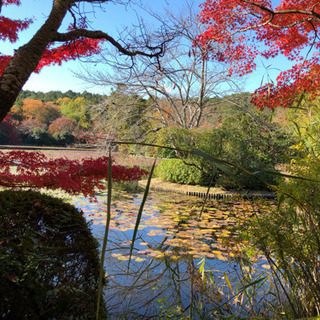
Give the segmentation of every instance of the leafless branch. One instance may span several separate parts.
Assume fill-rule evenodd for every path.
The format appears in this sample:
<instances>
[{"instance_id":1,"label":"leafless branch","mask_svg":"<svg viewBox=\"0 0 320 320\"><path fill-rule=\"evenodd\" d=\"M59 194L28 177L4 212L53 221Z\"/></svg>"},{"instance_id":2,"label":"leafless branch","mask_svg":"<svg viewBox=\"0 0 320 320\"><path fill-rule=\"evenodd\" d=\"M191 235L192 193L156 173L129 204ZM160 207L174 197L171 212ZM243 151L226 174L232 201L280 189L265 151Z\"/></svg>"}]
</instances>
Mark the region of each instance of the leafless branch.
<instances>
[{"instance_id":1,"label":"leafless branch","mask_svg":"<svg viewBox=\"0 0 320 320\"><path fill-rule=\"evenodd\" d=\"M184 14L169 13L165 16L152 15L161 25L160 32L154 32L151 27L140 21L139 32L140 39L133 33L120 35L124 43L159 43L158 39L171 39L165 43L166 50L155 61L150 60L148 55L141 54L135 58L134 63L123 55L119 55L117 50L107 48L94 63L99 63L99 71L88 67L86 71L78 76L97 85L110 86L116 89L108 99L109 107L105 106L105 112L106 126L112 126L113 130L124 125L132 107L132 97L136 96L148 99L143 112L144 121L148 121L148 126L142 130L138 127L142 122L136 122L132 129L137 131L129 137L138 137L143 138L149 134L157 131L164 127L175 126L187 129L197 128L202 125L209 110L214 111L212 98L218 94L230 93L235 87L233 81L228 78L227 71L228 66L223 65L207 60L205 50L200 47L192 47L192 42L200 32L198 21L193 7L189 6ZM101 63L108 65L105 71L101 71ZM110 104L110 99L114 99L115 107ZM97 116L102 120L103 116ZM117 116L113 117L117 112Z\"/></svg>"},{"instance_id":2,"label":"leafless branch","mask_svg":"<svg viewBox=\"0 0 320 320\"><path fill-rule=\"evenodd\" d=\"M70 41L85 37L93 39L105 39L115 47L122 53L128 56L132 56L141 55L146 56L151 58L153 57L160 56L164 53L164 48L167 42L171 41L171 39L165 39L160 45L156 46L152 46L148 45L147 47L152 53L148 53L144 51L138 50L130 50L124 47L117 41L111 36L109 34L102 31L94 31L83 29L77 29L71 31L67 33L57 33L52 39L53 42L61 42Z\"/></svg>"}]
</instances>

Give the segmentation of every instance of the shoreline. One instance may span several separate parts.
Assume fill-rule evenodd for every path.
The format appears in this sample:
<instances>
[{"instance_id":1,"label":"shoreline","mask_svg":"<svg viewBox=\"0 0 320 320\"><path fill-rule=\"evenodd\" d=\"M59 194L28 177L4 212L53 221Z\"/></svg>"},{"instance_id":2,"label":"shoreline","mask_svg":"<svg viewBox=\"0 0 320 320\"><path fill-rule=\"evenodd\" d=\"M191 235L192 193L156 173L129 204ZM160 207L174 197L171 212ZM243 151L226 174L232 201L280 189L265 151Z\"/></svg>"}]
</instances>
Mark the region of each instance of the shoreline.
<instances>
[{"instance_id":1,"label":"shoreline","mask_svg":"<svg viewBox=\"0 0 320 320\"><path fill-rule=\"evenodd\" d=\"M152 178L150 186L150 190L163 192L170 193L176 193L183 194L189 196L193 196L201 198L205 198L209 187L196 186L190 185L185 185L169 182L164 181L158 178ZM208 199L227 199L231 198L240 197L245 199L260 198L273 199L277 196L275 192L254 190L248 190L238 191L226 190L222 188L211 187L208 194ZM145 189L147 183L147 179L138 181L138 185L144 189Z\"/></svg>"}]
</instances>

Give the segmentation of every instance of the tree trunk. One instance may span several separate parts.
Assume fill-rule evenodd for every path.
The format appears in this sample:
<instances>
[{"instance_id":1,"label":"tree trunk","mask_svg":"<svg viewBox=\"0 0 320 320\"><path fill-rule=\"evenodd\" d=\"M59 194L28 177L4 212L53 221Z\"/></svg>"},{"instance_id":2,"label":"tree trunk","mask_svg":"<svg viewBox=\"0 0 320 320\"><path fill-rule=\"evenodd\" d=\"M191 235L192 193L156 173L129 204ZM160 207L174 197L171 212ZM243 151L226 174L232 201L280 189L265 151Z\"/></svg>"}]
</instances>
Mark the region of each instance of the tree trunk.
<instances>
[{"instance_id":1,"label":"tree trunk","mask_svg":"<svg viewBox=\"0 0 320 320\"><path fill-rule=\"evenodd\" d=\"M47 46L56 34L70 6L71 0L54 0L52 9L48 19L29 42L18 49L4 71L0 79L0 121L2 121L10 110L13 105L23 86L27 81L32 72L35 70Z\"/></svg>"}]
</instances>

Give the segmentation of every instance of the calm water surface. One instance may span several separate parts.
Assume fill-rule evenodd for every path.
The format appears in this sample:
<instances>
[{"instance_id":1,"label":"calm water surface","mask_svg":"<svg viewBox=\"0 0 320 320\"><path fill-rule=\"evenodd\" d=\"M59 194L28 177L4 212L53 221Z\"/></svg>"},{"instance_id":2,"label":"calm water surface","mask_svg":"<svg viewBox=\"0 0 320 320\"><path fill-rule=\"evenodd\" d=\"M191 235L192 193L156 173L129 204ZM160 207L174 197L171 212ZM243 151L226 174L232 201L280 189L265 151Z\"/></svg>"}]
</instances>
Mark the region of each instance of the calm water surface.
<instances>
[{"instance_id":1,"label":"calm water surface","mask_svg":"<svg viewBox=\"0 0 320 320\"><path fill-rule=\"evenodd\" d=\"M109 233L105 265L108 284L104 293L111 319L213 319L217 308L231 308L227 302L232 294L230 285L235 283L239 276L240 268L235 259L237 247L231 241L235 236L232 228L236 223L236 218L250 216L262 207L249 201L209 202L200 216L203 200L174 194L169 195L150 192L143 213L129 269L128 265L130 246L134 227L142 195L138 194L133 197L119 199L112 202L112 219ZM104 235L106 216L106 196L100 196L97 203L91 203L85 198L74 198L73 203L84 211L86 219L90 221L93 234L101 243ZM259 265L264 261L257 261Z\"/></svg>"}]
</instances>

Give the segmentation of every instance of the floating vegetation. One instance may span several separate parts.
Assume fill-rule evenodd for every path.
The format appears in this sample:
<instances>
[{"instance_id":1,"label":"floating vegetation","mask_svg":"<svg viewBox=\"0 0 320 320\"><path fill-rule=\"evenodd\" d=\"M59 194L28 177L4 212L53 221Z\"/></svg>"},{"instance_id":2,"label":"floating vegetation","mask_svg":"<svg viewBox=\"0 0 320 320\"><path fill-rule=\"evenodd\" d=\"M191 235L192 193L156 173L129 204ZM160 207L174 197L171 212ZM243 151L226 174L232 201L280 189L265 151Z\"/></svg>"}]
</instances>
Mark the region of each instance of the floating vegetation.
<instances>
[{"instance_id":1,"label":"floating vegetation","mask_svg":"<svg viewBox=\"0 0 320 320\"><path fill-rule=\"evenodd\" d=\"M125 314L124 319L144 319L151 316L155 317L164 310L178 312L179 317L194 314L190 319L207 319L205 314L216 316L221 313L231 314L237 303L239 297L235 293L236 283L239 279L239 275L243 275L253 283L265 277L258 274L253 277L251 269L237 262L244 259L242 250L245 244L238 239L238 225L275 205L268 200L254 201L240 199L226 200L209 200L200 217L202 200L198 198L150 192L144 209L131 258L130 270L127 270L132 236L141 200L142 194L131 197L118 197L112 200L112 216L105 264L108 285L103 296L109 309L110 319L116 319ZM90 221L93 233L98 240L102 242L106 219L106 195L99 195L96 203L90 202L86 198L76 197L69 200L83 211L86 218ZM259 263L261 272L268 272L268 264L258 259L254 252L245 256L253 263ZM243 297L241 303L245 304Z\"/></svg>"},{"instance_id":2,"label":"floating vegetation","mask_svg":"<svg viewBox=\"0 0 320 320\"><path fill-rule=\"evenodd\" d=\"M270 208L270 202L261 201L253 203L247 200L222 201L210 200L200 218L201 207L201 200L188 197L160 195L151 192L148 203L144 211L139 229L140 236L149 238L142 243L148 248L137 249L135 254L159 258L166 256L170 257L174 254L182 258L188 255L196 258L205 257L210 259L217 258L223 261L235 255L231 252L226 247L226 240L230 243L236 233L234 226L242 219L248 219L254 214ZM139 208L139 198L132 201L121 199L113 202L111 228L120 232L129 232L134 229L136 215ZM105 204L100 202L93 204L87 203L86 199L78 199L76 205L82 208L87 218L97 227L105 225ZM118 260L125 260L117 253ZM129 241L124 247L131 246Z\"/></svg>"}]
</instances>

